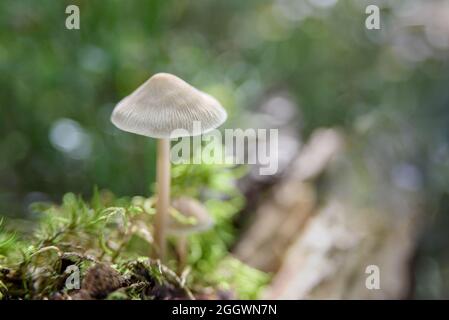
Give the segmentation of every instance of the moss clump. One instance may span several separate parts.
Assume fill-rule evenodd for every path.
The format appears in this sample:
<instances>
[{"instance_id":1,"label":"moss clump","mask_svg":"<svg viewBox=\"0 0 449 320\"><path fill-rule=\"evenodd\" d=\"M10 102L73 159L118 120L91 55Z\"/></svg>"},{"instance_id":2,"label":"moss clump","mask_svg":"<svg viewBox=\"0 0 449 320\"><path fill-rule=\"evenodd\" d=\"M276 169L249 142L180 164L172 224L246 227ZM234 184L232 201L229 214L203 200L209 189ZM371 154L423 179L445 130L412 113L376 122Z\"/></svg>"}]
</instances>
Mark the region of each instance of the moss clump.
<instances>
[{"instance_id":1,"label":"moss clump","mask_svg":"<svg viewBox=\"0 0 449 320\"><path fill-rule=\"evenodd\" d=\"M188 266L180 271L175 246L177 238L170 239L168 265L162 265L159 261L148 259L153 247L153 225L155 200L151 197L117 198L109 192L95 190L91 201L85 201L79 196L69 193L64 196L60 205L45 203L34 204L31 208L40 218L32 233L21 232L17 234L0 227L0 298L5 299L146 299L241 298L256 298L259 291L268 280L268 276L243 264L228 256L228 249L234 239L235 231L232 226L232 217L243 206L243 197L231 185L235 175L228 167L223 170L198 168L194 169L183 166L174 167L174 197L184 189L184 195L200 198L205 193L210 194L205 204L216 222L214 229L208 232L193 235L188 238ZM66 284L71 280L73 270L77 270L80 284L79 288L73 288Z\"/></svg>"}]
</instances>

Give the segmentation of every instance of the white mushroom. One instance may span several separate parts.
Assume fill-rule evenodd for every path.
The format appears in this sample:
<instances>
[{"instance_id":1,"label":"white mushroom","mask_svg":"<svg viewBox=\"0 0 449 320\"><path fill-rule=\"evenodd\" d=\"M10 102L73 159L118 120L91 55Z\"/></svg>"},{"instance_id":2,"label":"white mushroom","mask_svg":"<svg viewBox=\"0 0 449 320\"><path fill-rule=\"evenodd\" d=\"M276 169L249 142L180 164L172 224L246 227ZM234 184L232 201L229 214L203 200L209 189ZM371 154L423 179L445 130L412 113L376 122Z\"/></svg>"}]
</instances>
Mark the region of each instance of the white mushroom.
<instances>
[{"instance_id":1,"label":"white mushroom","mask_svg":"<svg viewBox=\"0 0 449 320\"><path fill-rule=\"evenodd\" d=\"M173 200L172 205L177 211L176 213L172 213L172 216L168 223L168 233L175 235L186 235L209 230L213 226L214 222L206 208L198 201L189 197L182 196ZM175 216L179 212L181 216Z\"/></svg>"},{"instance_id":2,"label":"white mushroom","mask_svg":"<svg viewBox=\"0 0 449 320\"><path fill-rule=\"evenodd\" d=\"M158 73L150 78L130 95L126 97L115 107L111 119L114 125L124 131L155 138L165 139L196 135L208 132L220 126L227 118L226 112L215 98L195 88L176 76L165 73ZM201 124L201 132L194 132L193 122L198 120ZM178 129L184 129L185 133L173 133Z\"/></svg>"},{"instance_id":3,"label":"white mushroom","mask_svg":"<svg viewBox=\"0 0 449 320\"><path fill-rule=\"evenodd\" d=\"M211 229L214 225L214 221L205 207L198 201L189 197L182 196L173 200L172 203L172 207L177 210L172 213L168 223L168 233L178 237L177 245L177 249L179 257L179 261L178 268L181 273L187 263L187 236L194 233L204 232Z\"/></svg>"},{"instance_id":4,"label":"white mushroom","mask_svg":"<svg viewBox=\"0 0 449 320\"><path fill-rule=\"evenodd\" d=\"M157 202L155 224L155 240L160 260L164 259L166 246L165 235L170 197L170 165L169 160L170 138L175 138L200 134L210 131L219 126L226 120L227 116L226 112L215 98L195 88L176 76L166 73L158 73L153 76L132 93L117 104L113 111L111 118L112 123L121 130L158 139L157 152ZM201 126L199 133L194 131L194 121L200 122ZM181 133L178 129L184 129Z\"/></svg>"}]
</instances>

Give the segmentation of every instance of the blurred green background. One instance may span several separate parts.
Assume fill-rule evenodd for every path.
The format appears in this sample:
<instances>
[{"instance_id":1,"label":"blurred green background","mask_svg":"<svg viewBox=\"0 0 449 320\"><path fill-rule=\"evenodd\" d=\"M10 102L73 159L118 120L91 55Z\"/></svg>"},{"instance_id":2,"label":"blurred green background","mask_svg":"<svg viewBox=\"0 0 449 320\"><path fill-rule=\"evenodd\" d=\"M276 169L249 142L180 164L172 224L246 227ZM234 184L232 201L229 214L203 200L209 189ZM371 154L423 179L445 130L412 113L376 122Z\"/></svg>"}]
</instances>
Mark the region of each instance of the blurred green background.
<instances>
[{"instance_id":1,"label":"blurred green background","mask_svg":"<svg viewBox=\"0 0 449 320\"><path fill-rule=\"evenodd\" d=\"M154 177L155 159L154 140L120 132L110 122L109 118L115 104L157 71L173 73L218 98L231 116L226 126L232 127L248 117L274 92L286 92L301 110L295 121L304 138L317 127L338 125L355 137L374 121L380 122L370 134L387 134L387 139L400 138L408 144L406 158L419 175L419 185L429 202L429 218L436 226L423 241L422 250L429 260L424 266L423 281L430 277L437 285L422 289L421 297L449 297L449 262L448 239L449 217L447 205L449 184L449 1L271 0L120 1L114 0L75 1L33 0L12 1L2 0L0 7L0 215L27 216L30 202L45 200L59 201L62 194L69 191L90 196L94 185L108 189L119 195L149 194ZM368 30L364 27L367 4L377 4L382 7L381 30ZM65 9L68 4L78 4L81 14L81 30L67 30Z\"/></svg>"}]
</instances>

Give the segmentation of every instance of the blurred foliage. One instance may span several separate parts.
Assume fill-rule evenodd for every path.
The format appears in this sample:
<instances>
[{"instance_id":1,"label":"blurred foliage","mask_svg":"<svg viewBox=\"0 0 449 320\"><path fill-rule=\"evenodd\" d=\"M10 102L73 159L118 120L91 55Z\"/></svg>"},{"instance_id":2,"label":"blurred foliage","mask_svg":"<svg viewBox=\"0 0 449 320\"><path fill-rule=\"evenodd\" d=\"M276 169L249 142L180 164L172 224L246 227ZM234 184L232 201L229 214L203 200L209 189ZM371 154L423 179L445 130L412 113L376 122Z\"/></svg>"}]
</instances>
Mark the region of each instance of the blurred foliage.
<instances>
[{"instance_id":1,"label":"blurred foliage","mask_svg":"<svg viewBox=\"0 0 449 320\"><path fill-rule=\"evenodd\" d=\"M259 298L263 288L269 283L270 277L265 273L246 265L238 260L231 257L227 257L217 266L218 268L210 275L211 283L225 290L230 290L235 292L237 297L241 299L255 299Z\"/></svg>"},{"instance_id":2,"label":"blurred foliage","mask_svg":"<svg viewBox=\"0 0 449 320\"><path fill-rule=\"evenodd\" d=\"M229 248L233 243L236 236L236 231L232 223L234 216L244 207L245 199L236 187L236 181L246 173L246 166L234 167L227 165L177 165L172 168L172 178L173 184L172 197L189 195L188 196L205 200L205 205L215 222L214 227L207 232L191 235L188 239L189 250L188 265L193 269L192 278L196 281L214 284L223 289L235 291L238 297L242 299L255 299L261 293L261 289L268 283L270 277L264 273L249 267L228 255Z\"/></svg>"},{"instance_id":3,"label":"blurred foliage","mask_svg":"<svg viewBox=\"0 0 449 320\"><path fill-rule=\"evenodd\" d=\"M16 239L15 235L11 233L4 230L2 225L3 223L3 219L1 219L0 222L0 259L3 259L8 255L14 250L15 252L16 248Z\"/></svg>"},{"instance_id":4,"label":"blurred foliage","mask_svg":"<svg viewBox=\"0 0 449 320\"><path fill-rule=\"evenodd\" d=\"M394 42L402 36L390 31L368 32L364 27L364 1L328 1L334 6L322 7L315 5L318 1L258 0L240 1L187 1L137 0L124 3L116 0L101 1L6 1L0 3L0 105L2 109L0 120L1 140L0 151L0 211L5 214L25 213L30 202L47 199L58 200L65 189L88 195L94 183L119 195L148 193L150 181L154 179L154 140L120 132L110 123L109 118L113 105L156 72L164 71L176 74L217 97L230 113L229 127L240 113L257 105L267 91L286 89L300 102L305 133L319 126L341 125L350 128L359 116L372 112L402 123L413 122L423 141L446 139L447 134L442 125L430 125L434 121L447 123L446 103L447 67L437 56L410 62L397 54L398 48L404 51L413 50ZM69 4L79 4L81 15L81 30L65 29L65 7ZM389 7L386 3L382 18L385 29L394 23L402 1L396 1ZM74 122L60 128L69 142L51 138L51 132L64 118ZM433 133L430 128L441 128L442 132ZM415 33L402 35L405 41Z\"/></svg>"},{"instance_id":5,"label":"blurred foliage","mask_svg":"<svg viewBox=\"0 0 449 320\"><path fill-rule=\"evenodd\" d=\"M235 186L237 178L245 173L245 167L241 167L233 168L227 165L177 165L172 168L172 180L173 184L172 197L187 196L204 200L204 204L214 220L214 228L204 233L190 236L189 243L191 250L188 263L194 265L199 272L199 276L204 277L208 272L216 267L216 261L222 259L226 254L236 235L232 222L233 216L243 208L244 204L244 199L242 195Z\"/></svg>"},{"instance_id":6,"label":"blurred foliage","mask_svg":"<svg viewBox=\"0 0 449 320\"><path fill-rule=\"evenodd\" d=\"M446 236L448 209L444 202L449 192L449 75L447 29L447 1L289 0L199 0L103 1L69 0L63 1L3 0L0 6L0 215L38 218L28 207L34 201L58 200L67 190L87 196L95 184L118 195L148 194L155 170L155 147L152 139L120 132L108 121L113 106L154 73L162 71L173 73L218 98L231 114L226 126L232 127L246 113L252 117L267 95L286 90L300 107L302 132L306 135L319 126L340 126L357 140L360 134L373 140L375 144L397 150L400 156L390 157L366 150L366 156L385 168L389 173L401 168L415 172L416 185L429 202L430 222L439 227L439 232L428 231L422 253L422 270L432 270L432 286L423 276L419 296L447 297L449 285L447 246L449 241ZM364 29L365 9L368 4L377 4L382 8L381 31ZM81 12L81 30L65 29L65 7L69 4L78 4ZM219 220L241 205L242 199L238 197L221 207L203 197ZM231 239L224 227L222 239ZM2 242L6 248L10 240L8 235ZM200 265L193 254L189 261ZM186 182L188 193L195 193ZM209 256L220 255L210 251Z\"/></svg>"}]
</instances>

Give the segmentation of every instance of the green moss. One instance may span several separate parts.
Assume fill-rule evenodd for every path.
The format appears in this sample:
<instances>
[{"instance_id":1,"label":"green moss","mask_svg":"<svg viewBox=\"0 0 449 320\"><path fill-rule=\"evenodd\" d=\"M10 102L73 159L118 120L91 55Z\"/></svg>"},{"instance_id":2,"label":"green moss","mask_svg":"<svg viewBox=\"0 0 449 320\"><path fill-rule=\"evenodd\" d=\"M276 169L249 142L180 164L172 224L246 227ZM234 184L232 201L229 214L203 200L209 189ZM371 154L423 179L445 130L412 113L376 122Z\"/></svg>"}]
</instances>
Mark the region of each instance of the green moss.
<instances>
[{"instance_id":1,"label":"green moss","mask_svg":"<svg viewBox=\"0 0 449 320\"><path fill-rule=\"evenodd\" d=\"M241 209L244 203L243 197L234 186L235 178L242 174L242 169L223 166L181 166L173 167L173 196L191 196L201 199L215 220L215 227L208 232L194 234L188 238L188 267L180 271L176 249L176 237L170 239L169 259L166 266L147 258L152 252L153 244L152 240L155 199L151 197L117 198L109 192L95 189L91 201L86 201L72 193L65 194L61 204L37 203L30 208L40 217L33 234L27 235L0 229L0 267L0 292L2 299L85 298L130 299L191 298L195 295L202 295L205 288L232 291L237 298L257 298L258 293L267 281L268 276L229 257L228 250L234 239L236 231L232 225L233 216ZM70 264L79 267L81 280L92 272L104 273L107 279L116 277L120 286L108 288L102 296L83 287L79 293L74 293L64 287L68 276L67 269ZM103 287L102 283L95 283L88 288ZM180 276L171 270L179 270ZM118 271L117 276L112 269Z\"/></svg>"}]
</instances>

